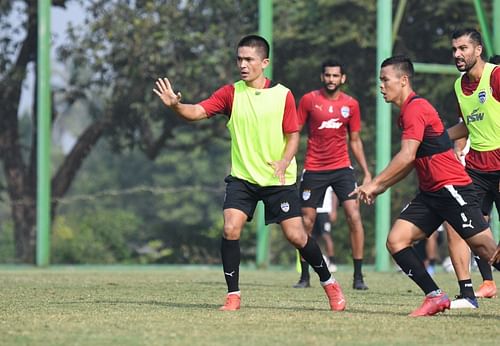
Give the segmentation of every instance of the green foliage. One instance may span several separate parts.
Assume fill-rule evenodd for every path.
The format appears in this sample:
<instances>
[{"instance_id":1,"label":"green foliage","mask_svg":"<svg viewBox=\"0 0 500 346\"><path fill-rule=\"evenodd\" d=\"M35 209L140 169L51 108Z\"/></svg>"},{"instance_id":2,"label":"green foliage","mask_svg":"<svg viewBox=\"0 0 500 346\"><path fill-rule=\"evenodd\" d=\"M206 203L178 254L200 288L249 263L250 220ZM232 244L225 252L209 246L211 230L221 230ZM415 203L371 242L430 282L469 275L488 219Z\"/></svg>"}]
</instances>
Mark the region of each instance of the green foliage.
<instances>
[{"instance_id":1,"label":"green foliage","mask_svg":"<svg viewBox=\"0 0 500 346\"><path fill-rule=\"evenodd\" d=\"M96 210L92 213L86 213L79 215L73 220L67 220L63 217L58 217L55 221L53 228L52 245L52 259L53 263L64 263L81 264L102 263L109 264L130 261L133 254L133 250L127 240L131 234L141 227L141 223L134 214L118 210Z\"/></svg>"},{"instance_id":2,"label":"green foliage","mask_svg":"<svg viewBox=\"0 0 500 346\"><path fill-rule=\"evenodd\" d=\"M181 91L185 102L197 102L207 97L222 84L234 82L238 75L235 62L235 45L241 36L258 31L258 2L250 0L165 1L161 0L99 1L79 1L85 9L86 18L83 25L69 28L68 39L58 50L59 58L67 68L63 75L67 85L57 88L54 100L59 122L54 131L70 132L76 139L82 128L93 121L108 119L111 125L105 131L106 142L98 143L84 162L66 197L61 199L54 231L54 257L57 261L74 263L134 261L142 263L219 263L219 241L222 230L221 208L224 192L223 177L229 173L229 141L223 116L188 125L171 111L164 108L152 91L155 79L166 76L172 81L175 90ZM349 78L344 90L360 101L363 123L362 136L369 166L373 172L375 165L376 136L391 136L393 152L399 148L400 135L395 121L391 133L375 134L375 97L377 93L376 38L376 2L369 0L274 1L274 48L273 63L274 79L290 87L297 100L308 91L319 87L320 63L327 58L335 58L344 63ZM394 44L394 53L405 53L418 62L450 64L452 60L449 38L451 31L460 26L479 27L472 2L463 0L446 2L409 2ZM0 4L0 78L13 65L15 54L21 46L27 9L34 10L35 2L10 1ZM449 126L456 121L456 105L452 88L454 76L417 74L414 82L415 90L434 104ZM283 237L278 227L271 226L271 263L289 263L295 260L294 250ZM413 174L392 189L392 216L397 216L401 208L415 193L416 179ZM350 262L349 234L341 208L333 233L338 257L345 262ZM362 213L366 236L365 258L368 263L374 259L374 207L362 206ZM14 132L19 133L22 157L28 161L33 140L33 124L29 116L23 116ZM245 228L241 239L243 262L251 262L255 256L255 222ZM11 255L7 248L13 241L10 222L2 220L0 259L8 260ZM54 167L63 162L66 154L58 147L53 159ZM304 161L305 132L298 156L299 167ZM15 26L8 18L14 9L20 20ZM3 173L0 177L0 192L8 186ZM492 12L490 2L483 2L489 20ZM8 204L0 214L5 215L10 211ZM150 249L141 254L133 251ZM398 116L394 108L393 119Z\"/></svg>"}]
</instances>

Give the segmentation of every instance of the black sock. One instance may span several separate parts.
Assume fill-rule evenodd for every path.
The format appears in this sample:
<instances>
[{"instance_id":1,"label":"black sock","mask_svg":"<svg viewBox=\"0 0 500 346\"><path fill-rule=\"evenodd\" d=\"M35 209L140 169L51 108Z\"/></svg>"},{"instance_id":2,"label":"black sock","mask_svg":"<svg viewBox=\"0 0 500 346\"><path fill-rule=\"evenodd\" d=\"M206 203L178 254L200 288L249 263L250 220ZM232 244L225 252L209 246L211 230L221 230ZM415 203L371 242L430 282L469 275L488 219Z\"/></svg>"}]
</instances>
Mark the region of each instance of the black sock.
<instances>
[{"instance_id":1,"label":"black sock","mask_svg":"<svg viewBox=\"0 0 500 346\"><path fill-rule=\"evenodd\" d=\"M302 257L300 261L301 267L301 272L300 281L308 281L310 280L309 269L309 265Z\"/></svg>"},{"instance_id":2,"label":"black sock","mask_svg":"<svg viewBox=\"0 0 500 346\"><path fill-rule=\"evenodd\" d=\"M415 250L411 247L407 247L400 251L392 255L392 256L396 262L407 276L411 279L423 290L426 295L434 291L439 289L437 285L431 277L426 270L424 265L418 256Z\"/></svg>"},{"instance_id":3,"label":"black sock","mask_svg":"<svg viewBox=\"0 0 500 346\"><path fill-rule=\"evenodd\" d=\"M475 296L471 279L466 279L468 280L459 280L458 282L460 290L460 294L463 298L464 297L474 298Z\"/></svg>"},{"instance_id":4,"label":"black sock","mask_svg":"<svg viewBox=\"0 0 500 346\"><path fill-rule=\"evenodd\" d=\"M354 278L359 279L361 278L362 280L362 265L363 259L353 259L354 267Z\"/></svg>"},{"instance_id":5,"label":"black sock","mask_svg":"<svg viewBox=\"0 0 500 346\"><path fill-rule=\"evenodd\" d=\"M335 264L336 261L335 256L331 256L329 257L330 263Z\"/></svg>"},{"instance_id":6,"label":"black sock","mask_svg":"<svg viewBox=\"0 0 500 346\"><path fill-rule=\"evenodd\" d=\"M479 270L482 276L483 280L493 280L493 276L490 264L485 260L480 258L480 257L473 254L475 260L477 264Z\"/></svg>"},{"instance_id":7,"label":"black sock","mask_svg":"<svg viewBox=\"0 0 500 346\"><path fill-rule=\"evenodd\" d=\"M316 242L308 236L308 240L306 244L302 249L298 249L302 257L311 265L314 270L318 275L320 279L320 281L324 282L331 278L331 275L325 263L320 249Z\"/></svg>"},{"instance_id":8,"label":"black sock","mask_svg":"<svg viewBox=\"0 0 500 346\"><path fill-rule=\"evenodd\" d=\"M228 240L222 237L221 246L221 255L223 267L224 274L228 289L228 293L233 292L239 291L239 276L240 254L240 247L239 240Z\"/></svg>"}]
</instances>

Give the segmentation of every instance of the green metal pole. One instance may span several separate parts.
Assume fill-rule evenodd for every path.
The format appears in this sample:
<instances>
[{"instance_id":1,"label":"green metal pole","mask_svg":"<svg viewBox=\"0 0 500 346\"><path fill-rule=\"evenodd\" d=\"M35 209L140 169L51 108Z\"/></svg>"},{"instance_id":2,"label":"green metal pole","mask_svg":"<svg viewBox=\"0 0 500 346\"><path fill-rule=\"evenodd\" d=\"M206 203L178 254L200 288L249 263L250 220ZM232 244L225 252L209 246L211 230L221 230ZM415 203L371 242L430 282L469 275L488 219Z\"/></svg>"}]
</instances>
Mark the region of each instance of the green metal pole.
<instances>
[{"instance_id":1,"label":"green metal pole","mask_svg":"<svg viewBox=\"0 0 500 346\"><path fill-rule=\"evenodd\" d=\"M500 54L500 0L494 0L493 3L493 45L495 54ZM496 241L500 241L500 228L498 211L494 207L491 217L491 225L494 237L495 237Z\"/></svg>"},{"instance_id":2,"label":"green metal pole","mask_svg":"<svg viewBox=\"0 0 500 346\"><path fill-rule=\"evenodd\" d=\"M494 0L493 3L493 45L495 54L500 54L500 0Z\"/></svg>"},{"instance_id":3,"label":"green metal pole","mask_svg":"<svg viewBox=\"0 0 500 346\"><path fill-rule=\"evenodd\" d=\"M399 29L404 13L407 4L407 0L400 0L397 8L396 13L393 24L392 33L392 43L394 44L396 40L399 30Z\"/></svg>"},{"instance_id":4,"label":"green metal pole","mask_svg":"<svg viewBox=\"0 0 500 346\"><path fill-rule=\"evenodd\" d=\"M414 63L414 66L415 72L422 73L448 74L454 75L458 75L459 71L457 70L456 66L452 65L437 64L427 63Z\"/></svg>"},{"instance_id":5,"label":"green metal pole","mask_svg":"<svg viewBox=\"0 0 500 346\"><path fill-rule=\"evenodd\" d=\"M375 234L376 252L375 267L376 271L388 271L390 267L389 256L385 246L386 240L390 227L391 206L390 203L390 189L377 198L375 205L376 216L375 223ZM391 109L389 104L385 103L381 95L377 89L376 110L376 174L380 173L387 165L390 161L391 149ZM392 0L377 0L377 64L376 68L378 81L378 75L382 61L392 55L392 34L391 30L392 16Z\"/></svg>"},{"instance_id":6,"label":"green metal pole","mask_svg":"<svg viewBox=\"0 0 500 346\"><path fill-rule=\"evenodd\" d=\"M267 40L270 46L270 62L265 71L265 76L272 80L273 71L272 68L272 51L273 43L272 45L273 33L273 4L272 0L259 0L259 34ZM262 202L259 202L257 206L256 216L257 224L257 243L256 264L258 268L264 268L269 266L269 231L264 221L264 206Z\"/></svg>"},{"instance_id":7,"label":"green metal pole","mask_svg":"<svg viewBox=\"0 0 500 346\"><path fill-rule=\"evenodd\" d=\"M474 5L477 15L481 29L483 41L483 43L485 46L486 52L488 56L492 56L494 51L489 28L487 22L481 0L474 0Z\"/></svg>"},{"instance_id":8,"label":"green metal pole","mask_svg":"<svg viewBox=\"0 0 500 346\"><path fill-rule=\"evenodd\" d=\"M37 82L37 121L38 125L37 134L37 243L36 264L39 266L49 266L50 244L50 138L50 112L51 108L50 91L50 17L51 0L38 0L38 13Z\"/></svg>"}]
</instances>

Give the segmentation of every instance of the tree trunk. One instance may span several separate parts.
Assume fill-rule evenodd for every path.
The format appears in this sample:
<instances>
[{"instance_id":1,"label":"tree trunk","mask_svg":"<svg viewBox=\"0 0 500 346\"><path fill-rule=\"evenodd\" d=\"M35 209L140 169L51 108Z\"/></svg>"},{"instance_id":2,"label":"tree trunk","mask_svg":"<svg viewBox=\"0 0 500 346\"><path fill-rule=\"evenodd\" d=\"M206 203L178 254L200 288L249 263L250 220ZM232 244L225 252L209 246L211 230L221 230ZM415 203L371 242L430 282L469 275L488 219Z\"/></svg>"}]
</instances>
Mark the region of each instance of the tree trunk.
<instances>
[{"instance_id":1,"label":"tree trunk","mask_svg":"<svg viewBox=\"0 0 500 346\"><path fill-rule=\"evenodd\" d=\"M34 264L36 256L36 214L35 201L33 196L26 196L23 200L14 202L11 208L14 225L15 255L17 261L23 263Z\"/></svg>"}]
</instances>

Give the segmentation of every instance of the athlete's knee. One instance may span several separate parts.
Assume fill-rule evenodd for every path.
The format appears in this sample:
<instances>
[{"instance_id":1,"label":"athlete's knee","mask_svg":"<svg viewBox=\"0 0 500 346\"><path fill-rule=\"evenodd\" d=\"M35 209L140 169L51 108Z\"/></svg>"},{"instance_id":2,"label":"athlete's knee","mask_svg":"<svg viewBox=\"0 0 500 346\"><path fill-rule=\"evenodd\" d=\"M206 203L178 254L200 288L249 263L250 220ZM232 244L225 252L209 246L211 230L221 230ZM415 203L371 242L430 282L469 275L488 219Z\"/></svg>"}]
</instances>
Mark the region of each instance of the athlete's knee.
<instances>
[{"instance_id":1,"label":"athlete's knee","mask_svg":"<svg viewBox=\"0 0 500 346\"><path fill-rule=\"evenodd\" d=\"M237 240L240 238L241 230L241 226L237 225L237 224L230 221L226 221L224 225L223 233L223 237L228 240Z\"/></svg>"},{"instance_id":2,"label":"athlete's knee","mask_svg":"<svg viewBox=\"0 0 500 346\"><path fill-rule=\"evenodd\" d=\"M302 248L306 245L308 237L305 231L306 230L293 230L295 231L290 231L285 233L285 235L287 239L292 245L298 249Z\"/></svg>"},{"instance_id":3,"label":"athlete's knee","mask_svg":"<svg viewBox=\"0 0 500 346\"><path fill-rule=\"evenodd\" d=\"M386 247L391 254L393 254L407 247L411 246L411 240L405 237L397 232L390 232L387 239L386 243Z\"/></svg>"},{"instance_id":4,"label":"athlete's knee","mask_svg":"<svg viewBox=\"0 0 500 346\"><path fill-rule=\"evenodd\" d=\"M286 238L291 244L297 248L303 248L307 242L308 236L306 232L303 224L302 219L297 217L298 218L293 218L285 220L281 222L281 226L283 233Z\"/></svg>"}]
</instances>

